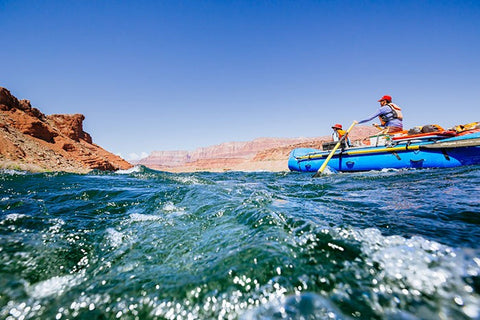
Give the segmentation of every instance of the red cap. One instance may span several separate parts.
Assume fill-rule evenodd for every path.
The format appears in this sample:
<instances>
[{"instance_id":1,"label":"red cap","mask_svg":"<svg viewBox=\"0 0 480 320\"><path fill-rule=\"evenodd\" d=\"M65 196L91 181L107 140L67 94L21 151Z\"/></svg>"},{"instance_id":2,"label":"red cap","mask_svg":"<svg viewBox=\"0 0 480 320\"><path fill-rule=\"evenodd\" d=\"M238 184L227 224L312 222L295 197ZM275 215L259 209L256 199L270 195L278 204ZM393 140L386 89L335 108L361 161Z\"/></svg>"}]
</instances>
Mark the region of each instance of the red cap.
<instances>
[{"instance_id":1,"label":"red cap","mask_svg":"<svg viewBox=\"0 0 480 320\"><path fill-rule=\"evenodd\" d=\"M342 129L342 125L340 124L336 124L331 127L333 128Z\"/></svg>"},{"instance_id":2,"label":"red cap","mask_svg":"<svg viewBox=\"0 0 480 320\"><path fill-rule=\"evenodd\" d=\"M390 102L392 101L392 97L388 95L384 95L380 100L377 101L379 102L383 100L387 100L386 101Z\"/></svg>"}]
</instances>

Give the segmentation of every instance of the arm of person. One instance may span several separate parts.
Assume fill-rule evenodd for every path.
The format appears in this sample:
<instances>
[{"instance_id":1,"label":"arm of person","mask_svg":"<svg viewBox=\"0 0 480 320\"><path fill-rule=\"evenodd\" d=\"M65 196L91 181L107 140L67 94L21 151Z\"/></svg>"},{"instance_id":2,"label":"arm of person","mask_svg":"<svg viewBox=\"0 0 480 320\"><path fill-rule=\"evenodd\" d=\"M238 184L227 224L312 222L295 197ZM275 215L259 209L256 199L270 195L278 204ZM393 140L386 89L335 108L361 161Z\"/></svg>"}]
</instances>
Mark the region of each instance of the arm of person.
<instances>
[{"instance_id":1,"label":"arm of person","mask_svg":"<svg viewBox=\"0 0 480 320\"><path fill-rule=\"evenodd\" d=\"M368 122L379 116L381 114L381 110L379 109L375 114L366 119L358 121L359 124Z\"/></svg>"}]
</instances>

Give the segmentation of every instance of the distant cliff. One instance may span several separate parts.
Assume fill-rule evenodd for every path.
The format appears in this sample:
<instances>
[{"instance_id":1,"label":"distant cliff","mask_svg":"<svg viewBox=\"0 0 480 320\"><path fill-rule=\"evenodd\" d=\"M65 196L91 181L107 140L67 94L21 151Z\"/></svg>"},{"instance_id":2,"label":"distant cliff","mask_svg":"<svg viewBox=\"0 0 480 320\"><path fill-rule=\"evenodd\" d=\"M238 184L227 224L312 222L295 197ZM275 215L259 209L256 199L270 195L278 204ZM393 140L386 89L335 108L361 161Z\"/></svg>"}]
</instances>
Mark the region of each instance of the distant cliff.
<instances>
[{"instance_id":1,"label":"distant cliff","mask_svg":"<svg viewBox=\"0 0 480 320\"><path fill-rule=\"evenodd\" d=\"M82 114L65 115L67 114L46 115L36 108L32 107L29 100L19 100L6 89L0 86L0 168L6 168L33 171L50 171L87 172L93 169L106 170L129 169L132 165L121 158L105 150L92 142L91 136L83 130L83 122L85 118Z\"/></svg>"},{"instance_id":2,"label":"distant cliff","mask_svg":"<svg viewBox=\"0 0 480 320\"><path fill-rule=\"evenodd\" d=\"M331 136L322 136L324 137L304 138L259 138L252 141L242 142L228 142L217 145L195 149L194 151L154 151L148 157L136 162L153 169L175 172L208 171L225 171L229 170L248 171L288 171L287 162L290 151L295 148L304 147L309 147L321 149L323 143L331 140ZM362 139L377 132L375 128L363 126L358 126L353 128L350 134L350 140L355 140Z\"/></svg>"}]
</instances>

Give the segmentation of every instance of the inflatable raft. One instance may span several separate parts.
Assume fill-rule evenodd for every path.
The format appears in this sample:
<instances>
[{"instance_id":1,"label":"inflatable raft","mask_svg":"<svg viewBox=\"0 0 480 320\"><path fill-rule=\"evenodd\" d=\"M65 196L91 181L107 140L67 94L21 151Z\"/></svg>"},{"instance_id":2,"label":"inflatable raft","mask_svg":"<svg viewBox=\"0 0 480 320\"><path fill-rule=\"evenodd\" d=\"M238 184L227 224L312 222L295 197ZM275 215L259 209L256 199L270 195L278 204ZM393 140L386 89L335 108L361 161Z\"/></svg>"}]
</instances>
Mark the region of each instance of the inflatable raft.
<instances>
[{"instance_id":1,"label":"inflatable raft","mask_svg":"<svg viewBox=\"0 0 480 320\"><path fill-rule=\"evenodd\" d=\"M438 130L433 132L408 134L404 133L392 136L386 135L379 135L370 137L366 145L351 147L344 145L335 152L328 163L329 170L348 172L379 170L389 168L397 169L408 168L445 168L480 164L480 128L460 131L448 130ZM333 143L326 143L323 150L308 148L298 148L291 151L288 162L288 166L291 171L310 172L317 172L330 153L329 148Z\"/></svg>"}]
</instances>

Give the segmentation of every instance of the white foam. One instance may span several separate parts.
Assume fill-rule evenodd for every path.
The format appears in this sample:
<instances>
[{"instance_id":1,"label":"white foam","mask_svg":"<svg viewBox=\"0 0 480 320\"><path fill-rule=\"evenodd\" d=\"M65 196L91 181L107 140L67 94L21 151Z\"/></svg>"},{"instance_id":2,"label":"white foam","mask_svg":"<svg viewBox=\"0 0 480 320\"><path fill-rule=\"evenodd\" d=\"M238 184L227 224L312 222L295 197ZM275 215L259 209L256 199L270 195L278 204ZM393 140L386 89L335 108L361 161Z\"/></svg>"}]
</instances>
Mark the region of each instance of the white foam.
<instances>
[{"instance_id":1,"label":"white foam","mask_svg":"<svg viewBox=\"0 0 480 320\"><path fill-rule=\"evenodd\" d=\"M48 297L55 295L60 295L64 293L67 289L79 283L80 279L79 275L67 275L63 276L58 276L45 280L27 288L27 292L29 293L31 297L38 299Z\"/></svg>"},{"instance_id":2,"label":"white foam","mask_svg":"<svg viewBox=\"0 0 480 320\"><path fill-rule=\"evenodd\" d=\"M338 172L333 168L329 166L328 165L322 173L328 175L337 174Z\"/></svg>"},{"instance_id":3,"label":"white foam","mask_svg":"<svg viewBox=\"0 0 480 320\"><path fill-rule=\"evenodd\" d=\"M167 212L178 211L178 209L172 202L168 202L166 203L165 203L162 209Z\"/></svg>"},{"instance_id":4,"label":"white foam","mask_svg":"<svg viewBox=\"0 0 480 320\"><path fill-rule=\"evenodd\" d=\"M49 228L49 232L52 233L58 233L60 232L63 225L65 225L65 223L62 219L58 218L54 219L51 219L50 221L55 223L54 225Z\"/></svg>"},{"instance_id":5,"label":"white foam","mask_svg":"<svg viewBox=\"0 0 480 320\"><path fill-rule=\"evenodd\" d=\"M201 185L206 184L201 181L201 180L194 176L188 176L178 175L174 175L176 176L172 176L172 180L174 180L178 182L183 184L194 185Z\"/></svg>"},{"instance_id":6,"label":"white foam","mask_svg":"<svg viewBox=\"0 0 480 320\"><path fill-rule=\"evenodd\" d=\"M23 214L13 213L5 216L4 220L1 222L0 223L2 223L6 221L14 222L20 219L27 217L27 215Z\"/></svg>"},{"instance_id":7,"label":"white foam","mask_svg":"<svg viewBox=\"0 0 480 320\"><path fill-rule=\"evenodd\" d=\"M362 250L365 254L367 264L378 265L379 269L375 276L377 287L373 287L375 292L381 292L394 293L400 295L434 295L441 299L448 301L455 299L464 303L469 308L463 308L464 313L470 316L475 315L474 318L480 315L480 301L470 293L472 289L463 279L473 274L480 274L480 267L477 262L479 257L471 257L471 252L455 250L448 246L416 236L408 239L400 236L383 236L378 229L366 229L353 232L354 237L362 242Z\"/></svg>"},{"instance_id":8,"label":"white foam","mask_svg":"<svg viewBox=\"0 0 480 320\"><path fill-rule=\"evenodd\" d=\"M274 297L270 297L268 302L252 309L248 310L240 316L240 320L281 318L282 319L308 319L312 318L319 319L344 319L348 318L336 307L328 300L318 294L312 293L303 293L289 296L279 295Z\"/></svg>"},{"instance_id":9,"label":"white foam","mask_svg":"<svg viewBox=\"0 0 480 320\"><path fill-rule=\"evenodd\" d=\"M130 220L134 222L155 221L160 220L163 218L163 217L159 215L148 215L144 214L134 213L130 215Z\"/></svg>"},{"instance_id":10,"label":"white foam","mask_svg":"<svg viewBox=\"0 0 480 320\"><path fill-rule=\"evenodd\" d=\"M106 230L107 234L107 238L113 247L120 247L123 242L124 237L123 233L120 232L112 228L109 228Z\"/></svg>"},{"instance_id":11,"label":"white foam","mask_svg":"<svg viewBox=\"0 0 480 320\"><path fill-rule=\"evenodd\" d=\"M175 206L172 202L166 202L162 208L162 209L164 212L169 214L169 216L180 216L185 214L186 212L184 208Z\"/></svg>"},{"instance_id":12,"label":"white foam","mask_svg":"<svg viewBox=\"0 0 480 320\"><path fill-rule=\"evenodd\" d=\"M146 214L136 213L130 214L130 220L133 222L141 222L152 221L165 220L165 218L169 218L179 216L185 214L185 210L184 208L180 208L176 206L171 202L167 202L162 206L161 210L164 214L160 215L150 214Z\"/></svg>"},{"instance_id":13,"label":"white foam","mask_svg":"<svg viewBox=\"0 0 480 320\"><path fill-rule=\"evenodd\" d=\"M141 172L141 166L135 166L129 169L123 170L118 170L114 173L121 174L128 174Z\"/></svg>"},{"instance_id":14,"label":"white foam","mask_svg":"<svg viewBox=\"0 0 480 320\"><path fill-rule=\"evenodd\" d=\"M385 173L389 173L393 172L393 173L402 171L402 169L388 168L382 168L380 171L380 172Z\"/></svg>"},{"instance_id":15,"label":"white foam","mask_svg":"<svg viewBox=\"0 0 480 320\"><path fill-rule=\"evenodd\" d=\"M0 174L15 175L25 175L28 173L25 171L21 171L10 169L2 169L1 171L0 169Z\"/></svg>"}]
</instances>

